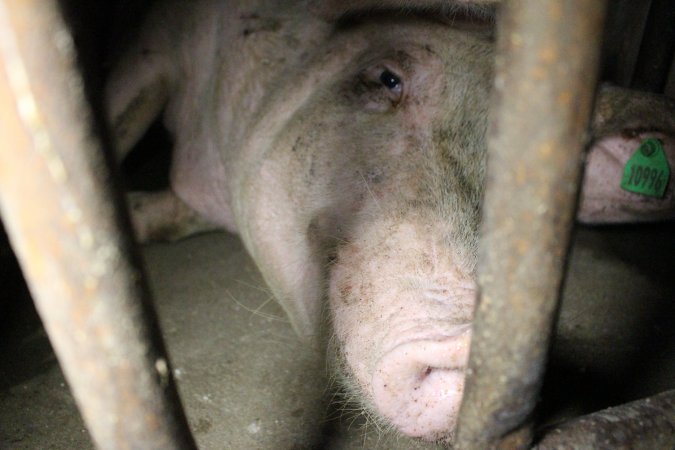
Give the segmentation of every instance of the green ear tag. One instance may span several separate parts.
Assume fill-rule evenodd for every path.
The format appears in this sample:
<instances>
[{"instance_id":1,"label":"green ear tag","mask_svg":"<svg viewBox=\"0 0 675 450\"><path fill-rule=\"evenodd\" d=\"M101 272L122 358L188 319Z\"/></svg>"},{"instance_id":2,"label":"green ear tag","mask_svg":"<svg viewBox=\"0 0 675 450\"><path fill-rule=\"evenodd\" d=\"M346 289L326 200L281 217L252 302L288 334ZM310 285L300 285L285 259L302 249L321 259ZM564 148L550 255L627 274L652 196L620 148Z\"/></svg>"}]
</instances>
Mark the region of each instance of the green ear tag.
<instances>
[{"instance_id":1,"label":"green ear tag","mask_svg":"<svg viewBox=\"0 0 675 450\"><path fill-rule=\"evenodd\" d=\"M670 171L661 141L654 138L649 138L644 140L637 150L626 163L621 184L622 189L639 194L653 197L662 198L665 192L669 179Z\"/></svg>"}]
</instances>

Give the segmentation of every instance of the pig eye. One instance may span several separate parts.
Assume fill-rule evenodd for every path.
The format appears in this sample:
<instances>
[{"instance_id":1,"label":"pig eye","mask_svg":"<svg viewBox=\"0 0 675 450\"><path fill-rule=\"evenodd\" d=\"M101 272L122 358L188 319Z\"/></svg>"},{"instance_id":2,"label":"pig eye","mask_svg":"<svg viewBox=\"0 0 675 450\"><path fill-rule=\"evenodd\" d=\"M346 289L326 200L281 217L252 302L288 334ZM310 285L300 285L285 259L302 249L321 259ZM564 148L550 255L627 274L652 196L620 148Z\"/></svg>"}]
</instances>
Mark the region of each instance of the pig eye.
<instances>
[{"instance_id":1,"label":"pig eye","mask_svg":"<svg viewBox=\"0 0 675 450\"><path fill-rule=\"evenodd\" d=\"M374 64L360 72L354 81L350 80L349 89L350 93L349 97L361 103L366 110L374 112L385 112L397 107L401 102L404 96L405 84L401 76L389 67L389 64Z\"/></svg>"},{"instance_id":2,"label":"pig eye","mask_svg":"<svg viewBox=\"0 0 675 450\"><path fill-rule=\"evenodd\" d=\"M380 82L386 87L391 90L399 90L400 92L401 86L401 82L400 78L389 70L384 70L380 75Z\"/></svg>"}]
</instances>

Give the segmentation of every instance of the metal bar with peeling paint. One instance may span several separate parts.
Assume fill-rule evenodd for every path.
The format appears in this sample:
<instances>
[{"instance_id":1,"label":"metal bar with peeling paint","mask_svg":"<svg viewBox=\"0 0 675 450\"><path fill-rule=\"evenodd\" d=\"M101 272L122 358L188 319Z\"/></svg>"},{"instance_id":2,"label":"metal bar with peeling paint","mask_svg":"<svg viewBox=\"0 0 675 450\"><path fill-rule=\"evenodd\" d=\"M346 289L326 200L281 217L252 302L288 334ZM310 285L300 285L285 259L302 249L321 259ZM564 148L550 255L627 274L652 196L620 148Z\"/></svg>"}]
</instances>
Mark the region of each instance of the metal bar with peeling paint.
<instances>
[{"instance_id":1,"label":"metal bar with peeling paint","mask_svg":"<svg viewBox=\"0 0 675 450\"><path fill-rule=\"evenodd\" d=\"M503 4L498 31L496 67L488 142L488 170L478 271L479 289L465 397L461 408L455 446L461 449L528 448L532 432L526 423L535 406L541 383L568 250L582 163L582 153L596 87L599 55L606 9L606 1L568 0L511 0Z\"/></svg>"},{"instance_id":2,"label":"metal bar with peeling paint","mask_svg":"<svg viewBox=\"0 0 675 450\"><path fill-rule=\"evenodd\" d=\"M589 415L573 419L550 429L532 450L539 450L589 449L600 450L630 449L635 450L671 450L675 448L675 389L657 395L600 411Z\"/></svg>"},{"instance_id":3,"label":"metal bar with peeling paint","mask_svg":"<svg viewBox=\"0 0 675 450\"><path fill-rule=\"evenodd\" d=\"M0 0L0 210L13 246L28 282L37 308L84 419L97 447L103 449L194 449L195 445L182 410L151 303L148 287L130 236L129 220L121 207L121 197L116 193L110 167L95 131L93 116L85 100L82 78L78 74L72 39L54 0Z\"/></svg>"}]
</instances>

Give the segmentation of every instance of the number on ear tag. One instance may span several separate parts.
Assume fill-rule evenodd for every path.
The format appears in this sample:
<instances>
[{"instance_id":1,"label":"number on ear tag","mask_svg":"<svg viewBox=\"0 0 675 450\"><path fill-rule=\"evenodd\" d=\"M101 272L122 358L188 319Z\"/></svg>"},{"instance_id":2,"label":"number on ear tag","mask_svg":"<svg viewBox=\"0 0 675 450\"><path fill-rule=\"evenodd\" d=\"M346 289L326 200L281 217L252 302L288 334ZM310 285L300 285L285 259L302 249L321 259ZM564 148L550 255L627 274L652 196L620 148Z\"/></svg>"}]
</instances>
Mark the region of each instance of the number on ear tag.
<instances>
[{"instance_id":1,"label":"number on ear tag","mask_svg":"<svg viewBox=\"0 0 675 450\"><path fill-rule=\"evenodd\" d=\"M665 192L669 179L670 171L663 147L661 141L655 138L649 138L642 142L640 146L627 162L624 168L623 177L621 183L621 188L628 191L647 196L662 198Z\"/></svg>"}]
</instances>

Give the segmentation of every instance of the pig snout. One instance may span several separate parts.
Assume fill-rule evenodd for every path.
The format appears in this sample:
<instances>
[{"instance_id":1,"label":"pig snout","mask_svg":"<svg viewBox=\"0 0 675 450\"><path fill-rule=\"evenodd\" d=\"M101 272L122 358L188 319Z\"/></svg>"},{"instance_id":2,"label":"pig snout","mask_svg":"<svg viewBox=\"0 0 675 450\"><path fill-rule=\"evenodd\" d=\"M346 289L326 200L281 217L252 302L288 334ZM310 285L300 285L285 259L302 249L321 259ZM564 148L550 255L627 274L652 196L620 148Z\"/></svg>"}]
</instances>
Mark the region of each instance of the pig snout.
<instances>
[{"instance_id":1,"label":"pig snout","mask_svg":"<svg viewBox=\"0 0 675 450\"><path fill-rule=\"evenodd\" d=\"M358 238L342 247L331 273L329 299L340 361L339 370L347 371L342 378L357 384L346 388L353 393L356 388L365 399L364 403L370 414L380 417L408 436L432 440L448 437L454 428L462 396L470 343L472 312L476 287L471 274L459 264L445 233L434 232L433 226L378 221L357 234Z\"/></svg>"},{"instance_id":2,"label":"pig snout","mask_svg":"<svg viewBox=\"0 0 675 450\"><path fill-rule=\"evenodd\" d=\"M383 355L377 364L372 379L373 401L376 407L402 432L410 436L434 439L440 434L453 428L461 401L464 384L464 370L467 364L470 338L470 327L458 327L456 335L409 341L399 345Z\"/></svg>"}]
</instances>

